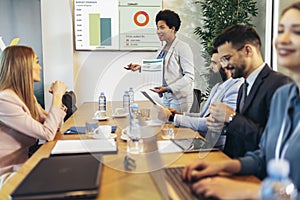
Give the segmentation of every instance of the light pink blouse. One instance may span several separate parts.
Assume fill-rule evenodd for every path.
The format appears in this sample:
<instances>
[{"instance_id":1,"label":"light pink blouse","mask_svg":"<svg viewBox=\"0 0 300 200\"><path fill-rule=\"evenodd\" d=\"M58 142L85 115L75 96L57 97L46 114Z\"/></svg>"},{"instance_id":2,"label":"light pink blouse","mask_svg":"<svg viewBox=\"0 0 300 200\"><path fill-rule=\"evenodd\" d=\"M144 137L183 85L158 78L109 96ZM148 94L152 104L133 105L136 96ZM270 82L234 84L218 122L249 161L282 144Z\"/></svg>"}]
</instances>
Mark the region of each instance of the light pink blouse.
<instances>
[{"instance_id":1,"label":"light pink blouse","mask_svg":"<svg viewBox=\"0 0 300 200\"><path fill-rule=\"evenodd\" d=\"M40 111L40 115L43 122L39 122L33 119L28 108L27 107L16 94L10 91L6 90L0 92L0 176L5 173L15 171L14 169L18 168L21 164L25 162L28 158L29 147L33 145L37 139L41 139L50 141L54 139L57 130L65 115L65 112L60 108L53 106L50 109L48 114L46 116L43 109L39 105Z\"/></svg>"}]
</instances>

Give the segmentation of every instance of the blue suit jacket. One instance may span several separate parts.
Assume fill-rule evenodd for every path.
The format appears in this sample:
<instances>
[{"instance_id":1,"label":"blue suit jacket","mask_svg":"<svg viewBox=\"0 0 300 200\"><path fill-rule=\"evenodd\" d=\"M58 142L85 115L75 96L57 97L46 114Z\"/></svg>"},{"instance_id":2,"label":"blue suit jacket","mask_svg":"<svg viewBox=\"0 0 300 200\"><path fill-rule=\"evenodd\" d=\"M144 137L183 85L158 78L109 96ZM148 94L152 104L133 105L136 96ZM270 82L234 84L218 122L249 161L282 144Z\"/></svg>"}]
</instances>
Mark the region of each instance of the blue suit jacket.
<instances>
[{"instance_id":1,"label":"blue suit jacket","mask_svg":"<svg viewBox=\"0 0 300 200\"><path fill-rule=\"evenodd\" d=\"M245 157L240 158L242 166L240 174L255 174L262 178L266 177L266 170L267 164L270 159L275 158L277 142L280 134L281 128L284 127L282 141L287 141L283 143L279 143L281 147L278 152L282 157L284 144L288 144L284 156L285 159L289 161L290 165L290 172L289 176L300 191L300 172L299 168L300 164L299 154L300 150L300 136L299 131L300 109L299 88L294 84L288 84L288 85L281 87L274 95L271 106L270 117L267 124L260 143L259 149L253 152L248 152ZM293 119L293 123L291 123L291 119Z\"/></svg>"}]
</instances>

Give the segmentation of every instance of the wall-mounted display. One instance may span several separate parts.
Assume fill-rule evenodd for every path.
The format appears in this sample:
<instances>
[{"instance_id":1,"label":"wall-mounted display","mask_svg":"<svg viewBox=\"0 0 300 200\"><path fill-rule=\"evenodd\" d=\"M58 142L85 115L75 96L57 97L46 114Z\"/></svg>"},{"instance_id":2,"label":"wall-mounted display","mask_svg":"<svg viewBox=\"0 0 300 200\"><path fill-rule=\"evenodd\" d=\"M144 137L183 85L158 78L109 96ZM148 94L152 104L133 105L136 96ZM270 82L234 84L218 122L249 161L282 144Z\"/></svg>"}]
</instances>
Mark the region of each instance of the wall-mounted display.
<instances>
[{"instance_id":1,"label":"wall-mounted display","mask_svg":"<svg viewBox=\"0 0 300 200\"><path fill-rule=\"evenodd\" d=\"M162 8L162 0L138 0L134 1L122 0L74 0L73 8L74 22L74 30L75 50L157 50L161 45L161 43L157 37L156 33L155 16Z\"/></svg>"}]
</instances>

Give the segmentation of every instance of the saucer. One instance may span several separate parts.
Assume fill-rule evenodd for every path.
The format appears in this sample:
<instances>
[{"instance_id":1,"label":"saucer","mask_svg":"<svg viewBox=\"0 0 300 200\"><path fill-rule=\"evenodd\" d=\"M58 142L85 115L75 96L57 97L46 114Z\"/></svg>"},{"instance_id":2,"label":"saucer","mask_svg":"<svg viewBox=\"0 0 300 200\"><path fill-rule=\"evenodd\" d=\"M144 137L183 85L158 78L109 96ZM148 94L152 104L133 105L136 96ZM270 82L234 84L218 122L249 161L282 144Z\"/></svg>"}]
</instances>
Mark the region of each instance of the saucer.
<instances>
[{"instance_id":1,"label":"saucer","mask_svg":"<svg viewBox=\"0 0 300 200\"><path fill-rule=\"evenodd\" d=\"M123 118L129 115L127 114L129 113L125 113L121 115L115 114L112 115L113 118Z\"/></svg>"},{"instance_id":2,"label":"saucer","mask_svg":"<svg viewBox=\"0 0 300 200\"><path fill-rule=\"evenodd\" d=\"M128 135L124 134L122 134L120 138L125 141L129 140L129 139Z\"/></svg>"},{"instance_id":3,"label":"saucer","mask_svg":"<svg viewBox=\"0 0 300 200\"><path fill-rule=\"evenodd\" d=\"M122 135L127 135L129 133L130 127L128 125L126 128L122 129Z\"/></svg>"},{"instance_id":4,"label":"saucer","mask_svg":"<svg viewBox=\"0 0 300 200\"><path fill-rule=\"evenodd\" d=\"M94 117L91 119L95 120L104 121L110 118L107 116L105 117Z\"/></svg>"},{"instance_id":5,"label":"saucer","mask_svg":"<svg viewBox=\"0 0 300 200\"><path fill-rule=\"evenodd\" d=\"M146 120L146 125L149 126L161 126L165 123L163 121L159 120L148 120L147 122Z\"/></svg>"}]
</instances>

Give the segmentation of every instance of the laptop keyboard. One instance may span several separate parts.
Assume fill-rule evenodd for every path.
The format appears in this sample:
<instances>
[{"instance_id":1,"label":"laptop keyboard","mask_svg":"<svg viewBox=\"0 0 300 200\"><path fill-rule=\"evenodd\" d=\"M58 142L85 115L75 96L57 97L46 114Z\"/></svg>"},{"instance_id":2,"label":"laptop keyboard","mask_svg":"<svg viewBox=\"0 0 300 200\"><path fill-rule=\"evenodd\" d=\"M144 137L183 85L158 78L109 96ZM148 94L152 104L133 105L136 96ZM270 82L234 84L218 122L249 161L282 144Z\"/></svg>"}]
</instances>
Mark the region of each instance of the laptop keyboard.
<instances>
[{"instance_id":1,"label":"laptop keyboard","mask_svg":"<svg viewBox=\"0 0 300 200\"><path fill-rule=\"evenodd\" d=\"M183 181L181 177L182 173L183 167L171 167L167 168L164 168L166 176L166 178L168 182L176 192L180 199L198 199L191 191L188 184Z\"/></svg>"}]
</instances>

